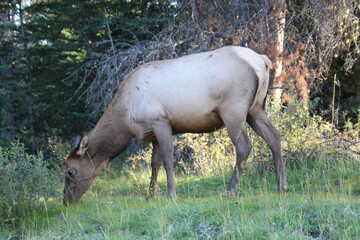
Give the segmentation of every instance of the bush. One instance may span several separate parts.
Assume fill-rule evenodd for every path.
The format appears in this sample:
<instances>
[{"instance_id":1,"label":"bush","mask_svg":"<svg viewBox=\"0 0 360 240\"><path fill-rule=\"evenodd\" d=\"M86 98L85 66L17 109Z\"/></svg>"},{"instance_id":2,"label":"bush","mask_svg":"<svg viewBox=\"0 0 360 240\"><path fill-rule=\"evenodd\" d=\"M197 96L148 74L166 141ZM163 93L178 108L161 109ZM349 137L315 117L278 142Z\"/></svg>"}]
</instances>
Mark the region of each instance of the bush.
<instances>
[{"instance_id":1,"label":"bush","mask_svg":"<svg viewBox=\"0 0 360 240\"><path fill-rule=\"evenodd\" d=\"M186 174L196 173L197 174L204 174L219 175L231 170L229 169L235 165L235 150L225 128L220 130L209 134L185 134L176 137L174 142L175 164L175 168L178 172Z\"/></svg>"},{"instance_id":2,"label":"bush","mask_svg":"<svg viewBox=\"0 0 360 240\"><path fill-rule=\"evenodd\" d=\"M37 156L26 154L24 144L17 142L13 142L10 148L7 149L0 147L0 219L3 224L10 223L16 225L17 220L23 217L28 216L32 213L37 212L43 208L44 202L57 193L56 186L58 186L56 177L48 170L46 162L40 152Z\"/></svg>"},{"instance_id":3,"label":"bush","mask_svg":"<svg viewBox=\"0 0 360 240\"><path fill-rule=\"evenodd\" d=\"M48 168L52 170L52 171L56 171L60 172L64 170L65 162L65 160L69 152L70 147L70 143L69 142L64 140L57 136L51 136L53 137L48 137L47 140L42 148L43 154L45 159L48 164Z\"/></svg>"}]
</instances>

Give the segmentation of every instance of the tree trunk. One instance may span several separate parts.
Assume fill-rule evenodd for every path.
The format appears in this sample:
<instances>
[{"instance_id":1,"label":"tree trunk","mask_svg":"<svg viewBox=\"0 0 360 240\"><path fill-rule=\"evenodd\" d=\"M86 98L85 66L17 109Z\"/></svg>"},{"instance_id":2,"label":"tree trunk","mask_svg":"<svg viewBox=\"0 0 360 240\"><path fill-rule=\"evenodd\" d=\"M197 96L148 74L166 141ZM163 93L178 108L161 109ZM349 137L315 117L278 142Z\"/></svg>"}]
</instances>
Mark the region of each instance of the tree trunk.
<instances>
[{"instance_id":1,"label":"tree trunk","mask_svg":"<svg viewBox=\"0 0 360 240\"><path fill-rule=\"evenodd\" d=\"M282 91L281 87L283 86L283 79L281 79L283 61L282 57L284 49L284 36L286 8L286 0L269 0L269 15L271 22L270 30L273 35L274 43L274 57L273 62L274 66L274 70L272 74L274 91L273 89L272 95L274 100L274 104L280 108L281 108L281 101Z\"/></svg>"},{"instance_id":2,"label":"tree trunk","mask_svg":"<svg viewBox=\"0 0 360 240\"><path fill-rule=\"evenodd\" d=\"M15 110L14 103L12 102L10 102L10 106L8 110L7 109L8 118L8 122L7 127L8 131L7 138L10 142L14 140L15 134Z\"/></svg>"}]
</instances>

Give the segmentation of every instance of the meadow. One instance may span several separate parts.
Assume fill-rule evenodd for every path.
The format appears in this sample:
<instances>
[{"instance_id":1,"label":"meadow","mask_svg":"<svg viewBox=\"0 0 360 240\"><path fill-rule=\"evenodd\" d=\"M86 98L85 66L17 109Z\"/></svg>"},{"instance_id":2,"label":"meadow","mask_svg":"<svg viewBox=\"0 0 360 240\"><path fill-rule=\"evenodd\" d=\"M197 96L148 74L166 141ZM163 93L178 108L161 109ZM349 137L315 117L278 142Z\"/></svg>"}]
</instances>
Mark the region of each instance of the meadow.
<instances>
[{"instance_id":1,"label":"meadow","mask_svg":"<svg viewBox=\"0 0 360 240\"><path fill-rule=\"evenodd\" d=\"M334 166L303 166L298 170L287 170L290 192L281 195L275 191L275 178L273 172L263 175L248 173L244 176L239 187L239 194L235 197L228 197L225 192L230 175L216 176L177 176L178 200L174 202L166 198L166 182L163 170L160 178L160 187L158 200L146 200L150 171L129 171L119 176L111 170L99 178L89 192L77 203L67 207L57 202L52 208L21 220L20 235L9 234L6 238L47 239L359 239L360 231L359 165L345 163Z\"/></svg>"}]
</instances>

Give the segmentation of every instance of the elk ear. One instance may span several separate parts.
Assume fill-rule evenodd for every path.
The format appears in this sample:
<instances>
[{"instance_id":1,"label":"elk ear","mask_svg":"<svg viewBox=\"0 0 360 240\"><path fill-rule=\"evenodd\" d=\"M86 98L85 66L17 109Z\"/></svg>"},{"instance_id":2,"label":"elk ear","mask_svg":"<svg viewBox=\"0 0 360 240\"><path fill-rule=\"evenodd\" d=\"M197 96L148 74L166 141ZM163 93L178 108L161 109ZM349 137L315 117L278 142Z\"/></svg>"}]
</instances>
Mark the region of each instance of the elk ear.
<instances>
[{"instance_id":1,"label":"elk ear","mask_svg":"<svg viewBox=\"0 0 360 240\"><path fill-rule=\"evenodd\" d=\"M79 147L76 153L81 156L83 156L88 148L88 142L89 144L88 138L89 137L85 135L81 140L79 144Z\"/></svg>"},{"instance_id":2,"label":"elk ear","mask_svg":"<svg viewBox=\"0 0 360 240\"><path fill-rule=\"evenodd\" d=\"M79 136L74 137L71 139L71 143L72 145L71 150L74 150L79 147L80 142L82 138L82 137L78 135Z\"/></svg>"}]
</instances>

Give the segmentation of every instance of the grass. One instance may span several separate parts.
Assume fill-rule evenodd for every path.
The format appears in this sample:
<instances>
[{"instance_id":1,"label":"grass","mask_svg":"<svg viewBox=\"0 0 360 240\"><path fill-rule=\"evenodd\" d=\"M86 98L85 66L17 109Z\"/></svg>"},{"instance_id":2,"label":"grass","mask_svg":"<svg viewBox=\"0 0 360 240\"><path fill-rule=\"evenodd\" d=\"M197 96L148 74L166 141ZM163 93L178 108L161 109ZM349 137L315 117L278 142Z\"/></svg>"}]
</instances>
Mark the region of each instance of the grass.
<instances>
[{"instance_id":1,"label":"grass","mask_svg":"<svg viewBox=\"0 0 360 240\"><path fill-rule=\"evenodd\" d=\"M166 180L164 170L160 172L158 186L158 200L147 200L150 171L146 164L150 158L150 152L144 149L127 159L127 165L141 166L134 170L126 169L119 172L115 165L99 176L88 191L79 202L66 207L61 204L60 197L43 201L43 210L36 210L33 215L27 214L5 223L0 222L0 239L167 239L309 239L360 240L360 192L359 123L349 127L346 131L340 132L318 117L309 115L308 111L298 104L294 103L281 112L267 111L277 127L282 133L282 148L286 162L286 173L290 192L280 195L276 191L276 182L273 164L262 160L269 158L270 152L259 138L250 131L253 147L248 166L239 184L237 196L231 198L225 194L234 162L233 148L224 130L212 135L183 136L175 139L175 154L184 173L193 173L188 175L178 173L175 180L178 197L177 201L171 201L166 198ZM58 192L61 197L62 186L58 185ZM4 212L12 210L10 205ZM59 159L66 157L59 154Z\"/></svg>"},{"instance_id":2,"label":"grass","mask_svg":"<svg viewBox=\"0 0 360 240\"><path fill-rule=\"evenodd\" d=\"M125 171L120 174L111 169L99 177L86 195L76 204L66 207L59 203L47 203L52 208L37 215L21 220L20 229L17 233L11 229L3 230L0 237L6 239L18 238L31 239L360 239L359 162L340 161L332 165L325 161L315 161L314 163L305 162L295 168L288 166L287 170L290 192L281 195L275 192L275 174L270 172L259 174L251 164L241 181L237 197L229 197L224 194L231 172L215 176L203 175L176 176L178 199L175 203L165 197L166 183L164 171L159 175L159 198L155 201L146 199L150 172L147 168Z\"/></svg>"}]
</instances>

